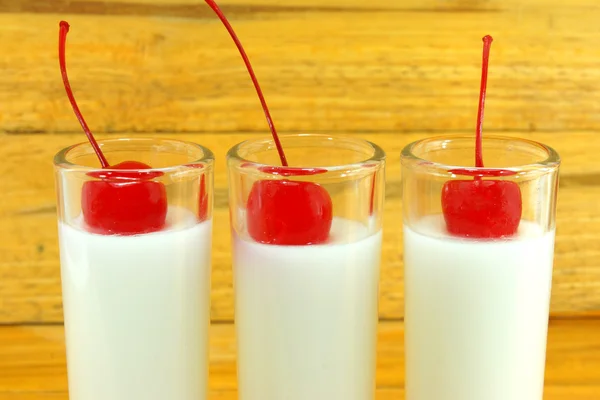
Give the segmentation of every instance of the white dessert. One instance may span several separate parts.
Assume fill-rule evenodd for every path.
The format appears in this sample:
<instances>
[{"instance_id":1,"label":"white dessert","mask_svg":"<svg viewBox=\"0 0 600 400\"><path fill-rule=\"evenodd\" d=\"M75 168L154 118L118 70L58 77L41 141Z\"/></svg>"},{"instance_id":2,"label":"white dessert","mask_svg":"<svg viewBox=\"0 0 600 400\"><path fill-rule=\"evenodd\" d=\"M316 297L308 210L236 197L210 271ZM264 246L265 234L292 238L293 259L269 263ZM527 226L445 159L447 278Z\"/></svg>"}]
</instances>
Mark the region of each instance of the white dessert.
<instances>
[{"instance_id":1,"label":"white dessert","mask_svg":"<svg viewBox=\"0 0 600 400\"><path fill-rule=\"evenodd\" d=\"M504 240L474 240L455 238L446 234L442 216L429 216L412 227L404 227L406 391L407 400L542 400L546 344L554 246L554 231L544 233L542 228L530 222L522 221L516 237Z\"/></svg>"},{"instance_id":2,"label":"white dessert","mask_svg":"<svg viewBox=\"0 0 600 400\"><path fill-rule=\"evenodd\" d=\"M331 242L321 245L299 246L264 245L234 234L235 309L238 347L238 387L240 400L369 400L374 398L376 350L376 335L378 315L378 287L382 232L371 233L365 225L347 220L333 218Z\"/></svg>"},{"instance_id":3,"label":"white dessert","mask_svg":"<svg viewBox=\"0 0 600 400\"><path fill-rule=\"evenodd\" d=\"M160 232L133 236L99 235L60 222L59 228L61 264L68 366L69 396L71 400L202 400L207 398L208 356L208 340L210 295L211 221L197 222L192 214L170 207L168 221L177 221L176 225Z\"/></svg>"}]
</instances>

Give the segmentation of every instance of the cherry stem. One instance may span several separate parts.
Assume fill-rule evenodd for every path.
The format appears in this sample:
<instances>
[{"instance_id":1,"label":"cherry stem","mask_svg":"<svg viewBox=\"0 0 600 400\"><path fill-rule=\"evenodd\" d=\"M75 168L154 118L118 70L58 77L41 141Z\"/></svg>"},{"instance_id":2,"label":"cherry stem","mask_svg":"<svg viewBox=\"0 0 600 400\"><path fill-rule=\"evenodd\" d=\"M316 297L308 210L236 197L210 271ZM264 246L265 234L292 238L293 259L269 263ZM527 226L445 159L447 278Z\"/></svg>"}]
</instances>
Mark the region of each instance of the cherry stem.
<instances>
[{"instance_id":1,"label":"cherry stem","mask_svg":"<svg viewBox=\"0 0 600 400\"><path fill-rule=\"evenodd\" d=\"M102 168L108 168L109 164L83 117L74 97L69 81L66 68L66 57L65 55L66 39L70 26L66 21L61 21L59 25L60 26L59 37L59 61L62 78L66 92L75 114L78 120L97 156L101 164Z\"/></svg>"},{"instance_id":2,"label":"cherry stem","mask_svg":"<svg viewBox=\"0 0 600 400\"><path fill-rule=\"evenodd\" d=\"M490 50L493 39L490 35L486 35L483 39L483 48L482 71L480 90L478 110L476 133L476 148L475 155L476 167L484 167L482 147L482 134L484 114L485 100L487 85L488 67Z\"/></svg>"},{"instance_id":3,"label":"cherry stem","mask_svg":"<svg viewBox=\"0 0 600 400\"><path fill-rule=\"evenodd\" d=\"M217 15L229 33L236 45L245 64L253 83L261 103L278 152L281 162L283 166L288 166L288 164L280 141L271 116L266 102L259 84L248 57L241 43L227 19L219 7L214 0L204 0Z\"/></svg>"}]
</instances>

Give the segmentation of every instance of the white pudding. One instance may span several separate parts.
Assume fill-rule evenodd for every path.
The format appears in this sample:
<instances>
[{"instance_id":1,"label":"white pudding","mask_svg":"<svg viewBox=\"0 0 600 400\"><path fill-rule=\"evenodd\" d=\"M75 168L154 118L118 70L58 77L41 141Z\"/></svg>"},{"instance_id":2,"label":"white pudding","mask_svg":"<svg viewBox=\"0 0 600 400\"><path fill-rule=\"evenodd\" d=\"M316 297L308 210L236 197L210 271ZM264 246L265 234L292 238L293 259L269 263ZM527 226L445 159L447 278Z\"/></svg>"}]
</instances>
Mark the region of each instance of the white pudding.
<instances>
[{"instance_id":1,"label":"white pudding","mask_svg":"<svg viewBox=\"0 0 600 400\"><path fill-rule=\"evenodd\" d=\"M126 236L92 234L82 229L59 223L61 266L69 384L69 399L74 400L202 400L207 398L208 353L208 340L210 295L211 221L197 222L191 213L169 208L168 220L178 222L167 230L144 235Z\"/></svg>"},{"instance_id":2,"label":"white pudding","mask_svg":"<svg viewBox=\"0 0 600 400\"><path fill-rule=\"evenodd\" d=\"M378 316L378 288L381 247L381 231L371 234L365 225L347 220L333 219L330 242L322 245L296 246L264 245L234 234L235 311L238 348L238 386L240 400L369 400L374 398L376 350L376 336Z\"/></svg>"},{"instance_id":3,"label":"white pudding","mask_svg":"<svg viewBox=\"0 0 600 400\"><path fill-rule=\"evenodd\" d=\"M545 356L554 248L554 231L544 233L542 228L532 223L522 221L516 237L504 240L474 240L455 238L446 234L442 216L426 217L412 227L404 226L405 310L406 391L406 400L541 400L543 391Z\"/></svg>"}]
</instances>

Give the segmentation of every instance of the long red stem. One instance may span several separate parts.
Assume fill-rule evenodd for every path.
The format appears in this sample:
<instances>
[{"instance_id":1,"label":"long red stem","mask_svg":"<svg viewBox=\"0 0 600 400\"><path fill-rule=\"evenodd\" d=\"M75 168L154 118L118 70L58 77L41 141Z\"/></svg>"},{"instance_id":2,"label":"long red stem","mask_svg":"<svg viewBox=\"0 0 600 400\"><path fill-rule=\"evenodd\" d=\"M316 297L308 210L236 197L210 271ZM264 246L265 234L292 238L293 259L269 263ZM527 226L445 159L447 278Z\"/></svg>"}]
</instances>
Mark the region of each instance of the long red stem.
<instances>
[{"instance_id":1,"label":"long red stem","mask_svg":"<svg viewBox=\"0 0 600 400\"><path fill-rule=\"evenodd\" d=\"M205 0L206 2L217 15L224 25L235 43L239 51L249 73L259 98L276 146L283 166L288 166L287 160L277 133L265 99L248 57L241 43L227 19L219 7L214 0Z\"/></svg>"},{"instance_id":2,"label":"long red stem","mask_svg":"<svg viewBox=\"0 0 600 400\"><path fill-rule=\"evenodd\" d=\"M67 34L69 31L69 24L65 21L61 21L59 25L60 26L59 37L59 61L62 78L66 92L75 114L81 125L101 164L102 168L108 168L109 164L83 117L74 97L68 78L66 68L66 60L65 51Z\"/></svg>"},{"instance_id":3,"label":"long red stem","mask_svg":"<svg viewBox=\"0 0 600 400\"><path fill-rule=\"evenodd\" d=\"M478 110L476 133L476 152L475 156L476 160L476 167L484 167L482 147L482 134L484 114L485 99L487 86L488 67L490 50L493 39L490 35L486 35L483 39L483 48L482 71L480 90Z\"/></svg>"}]
</instances>

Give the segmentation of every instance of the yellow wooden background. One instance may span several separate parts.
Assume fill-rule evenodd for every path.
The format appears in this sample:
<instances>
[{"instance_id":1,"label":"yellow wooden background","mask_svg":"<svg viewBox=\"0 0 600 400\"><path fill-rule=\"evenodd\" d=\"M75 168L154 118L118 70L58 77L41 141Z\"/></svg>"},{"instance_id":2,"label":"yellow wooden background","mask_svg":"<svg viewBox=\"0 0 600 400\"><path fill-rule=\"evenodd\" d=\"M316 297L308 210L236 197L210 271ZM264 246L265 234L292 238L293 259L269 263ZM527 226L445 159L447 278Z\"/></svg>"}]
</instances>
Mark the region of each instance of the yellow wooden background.
<instances>
[{"instance_id":1,"label":"yellow wooden background","mask_svg":"<svg viewBox=\"0 0 600 400\"><path fill-rule=\"evenodd\" d=\"M403 297L399 152L410 141L442 133L474 132L481 59L481 36L494 35L484 131L538 140L556 148L563 158L560 188L547 374L546 399L600 399L600 44L600 4L595 0L294 0L224 0L220 2L246 47L281 133L314 132L355 135L377 142L388 153L387 188L380 310L378 400L401 399L404 379L402 336ZM52 156L64 146L85 140L63 92L57 61L58 21L66 18L71 24L67 52L71 82L86 118L99 139L130 135L171 137L199 142L212 149L216 156L212 302L213 332L211 362L211 399L233 399L235 394L235 347L232 325L233 312L226 182L224 158L228 148L242 140L269 134L254 91L237 52L225 30L202 0L21 0L0 0L0 325L0 380L0 400L65 399L66 385Z\"/></svg>"}]
</instances>

